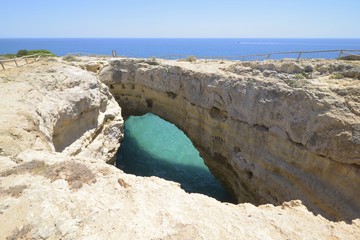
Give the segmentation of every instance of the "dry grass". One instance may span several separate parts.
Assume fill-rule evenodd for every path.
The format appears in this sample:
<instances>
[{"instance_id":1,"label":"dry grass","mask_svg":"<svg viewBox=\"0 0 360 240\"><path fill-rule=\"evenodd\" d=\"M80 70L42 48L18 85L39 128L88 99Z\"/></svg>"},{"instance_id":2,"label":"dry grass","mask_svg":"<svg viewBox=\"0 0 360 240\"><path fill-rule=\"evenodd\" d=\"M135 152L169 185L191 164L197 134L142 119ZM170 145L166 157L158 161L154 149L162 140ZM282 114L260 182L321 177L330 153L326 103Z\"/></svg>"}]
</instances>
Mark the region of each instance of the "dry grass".
<instances>
[{"instance_id":1,"label":"dry grass","mask_svg":"<svg viewBox=\"0 0 360 240\"><path fill-rule=\"evenodd\" d=\"M6 238L6 240L11 240L28 239L32 239L32 238L29 234L32 228L32 226L28 224L26 225L24 225L21 229L17 228L15 228L11 235Z\"/></svg>"},{"instance_id":2,"label":"dry grass","mask_svg":"<svg viewBox=\"0 0 360 240\"><path fill-rule=\"evenodd\" d=\"M106 168L102 168L98 170L103 176L106 176L110 174L111 173L111 169L108 167L104 167Z\"/></svg>"},{"instance_id":3,"label":"dry grass","mask_svg":"<svg viewBox=\"0 0 360 240\"><path fill-rule=\"evenodd\" d=\"M84 165L79 163L73 162L63 162L52 166L47 168L47 169L44 174L44 176L52 181L54 181L58 179L63 179L67 181L71 189L76 190L80 189L83 185L85 183L90 184L94 182L96 182L95 175L91 170Z\"/></svg>"},{"instance_id":4,"label":"dry grass","mask_svg":"<svg viewBox=\"0 0 360 240\"><path fill-rule=\"evenodd\" d=\"M11 169L0 173L0 177L5 177L11 175L18 175L26 173L32 173L38 175L39 175L39 172L41 172L49 166L44 163L45 162L39 161L33 161L29 162L26 162L22 164L20 164L16 166Z\"/></svg>"},{"instance_id":5,"label":"dry grass","mask_svg":"<svg viewBox=\"0 0 360 240\"><path fill-rule=\"evenodd\" d=\"M77 62L81 60L72 55L67 55L62 58L64 61L71 62Z\"/></svg>"},{"instance_id":6,"label":"dry grass","mask_svg":"<svg viewBox=\"0 0 360 240\"><path fill-rule=\"evenodd\" d=\"M304 88L312 83L310 82L306 79L287 79L289 80L284 80L285 83L289 86L295 88Z\"/></svg>"},{"instance_id":7,"label":"dry grass","mask_svg":"<svg viewBox=\"0 0 360 240\"><path fill-rule=\"evenodd\" d=\"M198 60L197 59L195 56L189 56L183 59L179 59L178 61L185 61L189 62L194 63Z\"/></svg>"},{"instance_id":8,"label":"dry grass","mask_svg":"<svg viewBox=\"0 0 360 240\"><path fill-rule=\"evenodd\" d=\"M16 185L18 186L14 186L9 188L5 190L0 190L0 195L10 195L10 196L18 198L23 193L21 192L29 186L25 185Z\"/></svg>"},{"instance_id":9,"label":"dry grass","mask_svg":"<svg viewBox=\"0 0 360 240\"><path fill-rule=\"evenodd\" d=\"M332 79L342 79L345 77L340 73L336 73L334 74L333 74L329 77Z\"/></svg>"},{"instance_id":10,"label":"dry grass","mask_svg":"<svg viewBox=\"0 0 360 240\"><path fill-rule=\"evenodd\" d=\"M35 175L43 176L53 181L59 179L63 179L67 181L69 185L71 190L77 190L81 188L84 183L89 184L96 182L95 175L89 168L82 164L74 162L69 161L67 162L63 162L52 165L45 164L43 161L31 161L16 166L9 170L0 173L0 177L5 177L11 175L16 175L28 173Z\"/></svg>"},{"instance_id":11,"label":"dry grass","mask_svg":"<svg viewBox=\"0 0 360 240\"><path fill-rule=\"evenodd\" d=\"M121 178L120 179L119 177L118 182L122 187L127 188L131 186Z\"/></svg>"}]
</instances>

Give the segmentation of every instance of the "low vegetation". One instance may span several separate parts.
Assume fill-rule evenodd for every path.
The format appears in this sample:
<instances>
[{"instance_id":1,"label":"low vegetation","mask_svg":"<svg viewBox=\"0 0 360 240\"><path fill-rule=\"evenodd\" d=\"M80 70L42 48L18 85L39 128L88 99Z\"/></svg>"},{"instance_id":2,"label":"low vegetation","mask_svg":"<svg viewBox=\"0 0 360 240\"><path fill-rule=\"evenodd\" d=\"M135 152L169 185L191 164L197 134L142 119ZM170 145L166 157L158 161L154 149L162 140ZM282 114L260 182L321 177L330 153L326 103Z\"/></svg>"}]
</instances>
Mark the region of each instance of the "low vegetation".
<instances>
[{"instance_id":1,"label":"low vegetation","mask_svg":"<svg viewBox=\"0 0 360 240\"><path fill-rule=\"evenodd\" d=\"M294 88L304 88L311 83L303 76L301 78L297 78L293 79L284 80L287 85Z\"/></svg>"},{"instance_id":2,"label":"low vegetation","mask_svg":"<svg viewBox=\"0 0 360 240\"><path fill-rule=\"evenodd\" d=\"M95 174L86 166L82 164L74 162L70 161L72 162L64 162L53 165L48 167L44 174L44 176L52 181L54 181L58 179L63 179L67 181L70 187L70 189L75 190L80 189L83 185L85 183L90 184L96 181L95 176Z\"/></svg>"},{"instance_id":3,"label":"low vegetation","mask_svg":"<svg viewBox=\"0 0 360 240\"><path fill-rule=\"evenodd\" d=\"M185 61L193 63L197 61L197 58L194 56L188 56L188 57L181 59L178 60L181 61Z\"/></svg>"},{"instance_id":4,"label":"low vegetation","mask_svg":"<svg viewBox=\"0 0 360 240\"><path fill-rule=\"evenodd\" d=\"M70 62L81 61L79 59L72 55L67 55L62 58L64 61Z\"/></svg>"},{"instance_id":5,"label":"low vegetation","mask_svg":"<svg viewBox=\"0 0 360 240\"><path fill-rule=\"evenodd\" d=\"M305 79L305 76L302 74L295 74L294 77L296 79Z\"/></svg>"},{"instance_id":6,"label":"low vegetation","mask_svg":"<svg viewBox=\"0 0 360 240\"><path fill-rule=\"evenodd\" d=\"M312 79L313 77L312 78L312 73L310 72L301 72L303 73L299 73L294 75L294 79Z\"/></svg>"},{"instance_id":7,"label":"low vegetation","mask_svg":"<svg viewBox=\"0 0 360 240\"><path fill-rule=\"evenodd\" d=\"M1 55L0 56L0 60L9 59L17 57L16 56L16 54L3 54Z\"/></svg>"},{"instance_id":8,"label":"low vegetation","mask_svg":"<svg viewBox=\"0 0 360 240\"><path fill-rule=\"evenodd\" d=\"M332 75L329 77L332 79L342 79L345 77L340 73L336 73Z\"/></svg>"},{"instance_id":9,"label":"low vegetation","mask_svg":"<svg viewBox=\"0 0 360 240\"><path fill-rule=\"evenodd\" d=\"M18 57L33 55L50 56L54 56L52 57L57 56L51 52L47 50L19 50L16 55Z\"/></svg>"},{"instance_id":10,"label":"low vegetation","mask_svg":"<svg viewBox=\"0 0 360 240\"><path fill-rule=\"evenodd\" d=\"M0 173L0 177L5 177L11 175L17 175L21 174L30 173L34 175L38 175L43 176L53 181L59 179L63 179L67 181L69 185L71 190L77 190L81 188L84 183L89 184L96 182L95 175L88 167L80 163L75 162L71 161L63 162L52 165L47 164L42 161L31 161L16 166L11 169L4 172Z\"/></svg>"},{"instance_id":11,"label":"low vegetation","mask_svg":"<svg viewBox=\"0 0 360 240\"><path fill-rule=\"evenodd\" d=\"M18 53L15 54L4 54L0 55L0 59L9 59L19 57L34 55L38 55L45 56L53 57L57 56L53 53L47 50L41 50L43 49L37 50L30 50L22 49L16 52Z\"/></svg>"},{"instance_id":12,"label":"low vegetation","mask_svg":"<svg viewBox=\"0 0 360 240\"><path fill-rule=\"evenodd\" d=\"M160 64L156 58L157 57L152 57L144 62L148 63L146 64L153 65L159 65Z\"/></svg>"},{"instance_id":13,"label":"low vegetation","mask_svg":"<svg viewBox=\"0 0 360 240\"><path fill-rule=\"evenodd\" d=\"M34 227L28 224L26 225L25 225L20 228L16 227L13 231L11 235L6 238L6 240L10 240L27 239L32 239L30 235L29 237L31 230Z\"/></svg>"},{"instance_id":14,"label":"low vegetation","mask_svg":"<svg viewBox=\"0 0 360 240\"><path fill-rule=\"evenodd\" d=\"M18 186L14 186L9 188L5 190L1 190L0 188L0 195L7 195L18 198L21 195L23 190L27 188L27 185L16 185Z\"/></svg>"},{"instance_id":15,"label":"low vegetation","mask_svg":"<svg viewBox=\"0 0 360 240\"><path fill-rule=\"evenodd\" d=\"M360 56L358 55L347 55L349 56L344 56L339 59L341 60L356 61L360 61Z\"/></svg>"}]
</instances>

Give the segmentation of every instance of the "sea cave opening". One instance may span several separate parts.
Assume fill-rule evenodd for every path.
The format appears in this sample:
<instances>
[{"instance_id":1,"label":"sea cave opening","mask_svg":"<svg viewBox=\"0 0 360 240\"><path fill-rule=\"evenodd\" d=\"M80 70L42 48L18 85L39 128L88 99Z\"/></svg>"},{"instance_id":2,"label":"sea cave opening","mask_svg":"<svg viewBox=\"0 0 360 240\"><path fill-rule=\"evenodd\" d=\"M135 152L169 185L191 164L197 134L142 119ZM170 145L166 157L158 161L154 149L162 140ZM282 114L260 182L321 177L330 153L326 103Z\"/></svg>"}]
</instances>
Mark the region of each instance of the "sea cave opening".
<instances>
[{"instance_id":1,"label":"sea cave opening","mask_svg":"<svg viewBox=\"0 0 360 240\"><path fill-rule=\"evenodd\" d=\"M220 183L211 173L200 156L198 151L187 136L173 124L152 113L148 113L142 116L130 116L125 122L125 131L124 138L117 153L116 160L116 166L127 173L139 176L156 176L168 180L180 183L182 188L189 193L200 193L214 198L220 201L235 203L235 198L230 194L226 190Z\"/></svg>"}]
</instances>

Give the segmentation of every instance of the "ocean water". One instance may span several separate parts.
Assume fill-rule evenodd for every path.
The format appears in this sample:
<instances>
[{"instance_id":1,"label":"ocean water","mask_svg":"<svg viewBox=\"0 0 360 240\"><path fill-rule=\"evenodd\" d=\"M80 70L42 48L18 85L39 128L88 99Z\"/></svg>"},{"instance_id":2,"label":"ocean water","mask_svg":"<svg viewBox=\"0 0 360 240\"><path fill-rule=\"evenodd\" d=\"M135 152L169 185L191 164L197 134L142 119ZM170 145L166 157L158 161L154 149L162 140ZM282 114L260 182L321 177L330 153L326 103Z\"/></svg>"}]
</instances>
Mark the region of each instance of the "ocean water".
<instances>
[{"instance_id":1,"label":"ocean water","mask_svg":"<svg viewBox=\"0 0 360 240\"><path fill-rule=\"evenodd\" d=\"M107 38L92 39L88 38L82 39L54 39L0 39L0 54L9 53L15 53L20 49L46 49L51 51L60 56L73 53L97 54L104 55L111 55L112 50L116 50L118 55L130 57L141 57L146 58L150 57L179 58L191 55L201 58L208 58L215 57L219 58L238 59L238 56L253 54L307 50L343 50L360 49L360 39L267 39L263 38L259 39L250 38L244 39L152 39L139 38L135 39L127 38ZM303 57L308 58L312 57L325 58L333 58L337 57L338 53L317 53L315 54L304 54ZM296 57L296 54L288 55L275 55L271 57L277 59L287 57Z\"/></svg>"},{"instance_id":2,"label":"ocean water","mask_svg":"<svg viewBox=\"0 0 360 240\"><path fill-rule=\"evenodd\" d=\"M117 154L117 161L116 165L125 172L140 176L157 176L162 178L180 183L182 188L186 191L192 193L199 193L207 195L222 201L234 202L234 200L224 189L210 172L197 151L185 134L174 125L151 113L140 116L132 116L127 119L125 123L125 135L120 148Z\"/></svg>"}]
</instances>

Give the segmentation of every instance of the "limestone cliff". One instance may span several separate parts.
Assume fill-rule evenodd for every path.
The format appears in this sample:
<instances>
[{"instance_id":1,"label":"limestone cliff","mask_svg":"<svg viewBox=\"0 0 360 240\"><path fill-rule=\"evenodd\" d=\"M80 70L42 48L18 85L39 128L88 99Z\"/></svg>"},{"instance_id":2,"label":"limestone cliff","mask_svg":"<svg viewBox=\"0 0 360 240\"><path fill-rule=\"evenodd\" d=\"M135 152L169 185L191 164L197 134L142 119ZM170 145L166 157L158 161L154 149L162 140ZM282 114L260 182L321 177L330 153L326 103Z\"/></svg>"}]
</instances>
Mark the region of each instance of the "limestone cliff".
<instances>
[{"instance_id":1,"label":"limestone cliff","mask_svg":"<svg viewBox=\"0 0 360 240\"><path fill-rule=\"evenodd\" d=\"M100 80L107 84L126 115L152 112L175 124L187 134L199 150L210 170L234 192L240 202L251 202L257 204L267 203L280 204L284 201L295 199L301 199L309 209L324 216L336 219L349 220L360 217L360 185L360 83L355 74L360 72L357 66L331 61L304 61L300 64L293 61L274 61L237 63L216 61L192 63L177 61L154 61L130 59L113 60L100 74ZM350 72L354 73L350 79L343 76Z\"/></svg>"},{"instance_id":2,"label":"limestone cliff","mask_svg":"<svg viewBox=\"0 0 360 240\"><path fill-rule=\"evenodd\" d=\"M114 156L120 144L123 134L122 130L123 122L120 109L111 94L107 91L107 87L97 80L96 76L75 67L65 67L54 62L44 62L41 64L33 65L1 72L0 79L2 85L1 92L2 99L0 133L0 146L3 155L14 156L24 150L30 149L62 152L70 156L81 155L95 157L103 161L110 161ZM28 70L34 65L34 70Z\"/></svg>"},{"instance_id":3,"label":"limestone cliff","mask_svg":"<svg viewBox=\"0 0 360 240\"><path fill-rule=\"evenodd\" d=\"M138 177L124 173L106 162L112 158L122 137L123 122L120 109L106 86L101 84L93 74L55 58L18 68L0 71L0 239L351 239L360 239L360 223L358 218L350 224L343 222L332 222L320 216L314 216L298 199L282 203L278 207L268 204L256 207L250 203L234 205L222 203L203 195L185 193L178 184L154 177ZM143 103L143 108L135 101L131 103L141 112L157 106L156 93L151 99L148 94L154 92L145 89L138 97L147 96ZM220 110L214 109L209 117L204 115L204 126L208 126L207 122L226 117ZM137 71L137 61L121 61L124 66L129 66L128 77ZM201 80L204 71L173 67L185 75L197 73ZM108 68L101 76L108 74L118 80L125 71L114 71ZM169 105L178 97L172 90L163 95ZM145 66L144 77L155 66L141 63ZM124 83L124 87L137 90L139 85ZM234 169L232 166L221 163L218 168ZM212 67L204 64L189 67L204 68ZM212 138L208 141L218 144L219 138ZM158 69L169 68L167 64L162 64ZM237 129L227 129L230 136ZM223 67L238 70L224 63ZM256 127L258 131L262 134L262 127ZM219 123L220 131L224 123ZM166 82L170 78L161 78ZM90 59L92 64L97 59ZM254 171L254 179L258 173ZM134 72L130 69L134 65Z\"/></svg>"}]
</instances>

